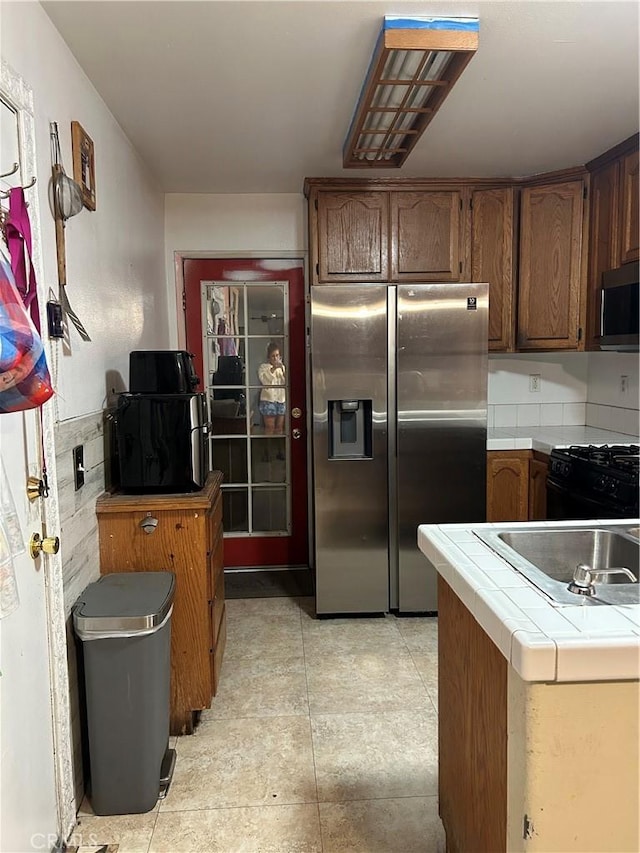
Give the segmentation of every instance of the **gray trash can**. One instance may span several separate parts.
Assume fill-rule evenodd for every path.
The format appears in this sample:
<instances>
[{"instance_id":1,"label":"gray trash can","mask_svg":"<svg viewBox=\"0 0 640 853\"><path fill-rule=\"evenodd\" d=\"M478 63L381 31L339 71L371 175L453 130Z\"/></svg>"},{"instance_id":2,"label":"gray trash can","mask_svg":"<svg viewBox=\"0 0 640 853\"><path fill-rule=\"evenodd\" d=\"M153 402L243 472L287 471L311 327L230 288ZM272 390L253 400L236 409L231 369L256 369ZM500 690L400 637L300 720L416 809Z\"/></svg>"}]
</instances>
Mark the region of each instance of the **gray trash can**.
<instances>
[{"instance_id":1,"label":"gray trash can","mask_svg":"<svg viewBox=\"0 0 640 853\"><path fill-rule=\"evenodd\" d=\"M73 607L74 629L82 642L84 665L91 785L91 802L96 815L109 815L147 812L155 806L160 795L166 793L172 772L175 755L169 748L170 678L170 627L176 576L170 572L141 572L108 574L87 587Z\"/></svg>"}]
</instances>

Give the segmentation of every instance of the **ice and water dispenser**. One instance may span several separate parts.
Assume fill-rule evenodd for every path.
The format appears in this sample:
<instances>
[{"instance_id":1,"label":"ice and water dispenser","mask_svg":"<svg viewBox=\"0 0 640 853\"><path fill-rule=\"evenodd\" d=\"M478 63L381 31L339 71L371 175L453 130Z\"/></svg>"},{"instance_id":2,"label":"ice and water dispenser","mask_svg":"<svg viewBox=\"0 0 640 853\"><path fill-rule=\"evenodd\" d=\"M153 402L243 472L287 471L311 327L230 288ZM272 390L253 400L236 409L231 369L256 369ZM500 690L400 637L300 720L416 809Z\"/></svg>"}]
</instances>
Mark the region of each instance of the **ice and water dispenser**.
<instances>
[{"instance_id":1,"label":"ice and water dispenser","mask_svg":"<svg viewBox=\"0 0 640 853\"><path fill-rule=\"evenodd\" d=\"M372 399L367 399L328 400L329 451L329 459L348 459L352 460L372 458Z\"/></svg>"}]
</instances>

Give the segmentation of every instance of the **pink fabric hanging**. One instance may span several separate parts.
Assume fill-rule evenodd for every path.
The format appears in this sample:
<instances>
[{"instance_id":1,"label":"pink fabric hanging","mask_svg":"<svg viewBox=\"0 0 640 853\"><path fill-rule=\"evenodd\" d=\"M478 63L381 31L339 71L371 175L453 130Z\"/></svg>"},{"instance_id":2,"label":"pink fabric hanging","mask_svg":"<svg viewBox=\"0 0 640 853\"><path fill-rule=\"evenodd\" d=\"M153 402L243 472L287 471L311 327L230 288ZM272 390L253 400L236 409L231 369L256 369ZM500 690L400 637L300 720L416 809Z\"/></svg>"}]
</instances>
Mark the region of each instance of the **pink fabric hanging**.
<instances>
[{"instance_id":1,"label":"pink fabric hanging","mask_svg":"<svg viewBox=\"0 0 640 853\"><path fill-rule=\"evenodd\" d=\"M34 266L32 260L32 245L31 226L28 214L23 187L14 187L10 191L9 213L5 221L5 232L11 260L11 266L17 288L24 304L30 310L31 318L36 328L40 333L40 320L37 293L37 284ZM27 273L27 257L29 262L29 269Z\"/></svg>"}]
</instances>

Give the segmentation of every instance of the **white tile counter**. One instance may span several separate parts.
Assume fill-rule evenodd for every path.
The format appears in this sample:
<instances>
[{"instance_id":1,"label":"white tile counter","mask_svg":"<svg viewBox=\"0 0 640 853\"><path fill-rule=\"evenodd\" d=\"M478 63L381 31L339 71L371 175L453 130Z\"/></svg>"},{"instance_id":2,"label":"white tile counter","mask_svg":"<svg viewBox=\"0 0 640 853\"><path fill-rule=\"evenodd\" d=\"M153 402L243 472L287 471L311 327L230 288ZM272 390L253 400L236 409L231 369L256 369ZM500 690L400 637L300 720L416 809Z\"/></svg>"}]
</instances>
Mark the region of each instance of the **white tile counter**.
<instances>
[{"instance_id":1,"label":"white tile counter","mask_svg":"<svg viewBox=\"0 0 640 853\"><path fill-rule=\"evenodd\" d=\"M551 450L558 447L567 447L573 445L599 445L610 444L625 445L636 444L640 441L637 436L625 434L588 426L532 426L524 427L489 428L487 432L487 451L504 450L524 450L531 449L550 454Z\"/></svg>"},{"instance_id":2,"label":"white tile counter","mask_svg":"<svg viewBox=\"0 0 640 853\"><path fill-rule=\"evenodd\" d=\"M465 605L522 679L528 682L575 682L640 680L640 605L590 605L580 598L575 605L558 604L552 601L526 578L473 534L476 529L590 527L595 524L614 525L611 520L598 521L479 524L421 525L418 529L418 547Z\"/></svg>"}]
</instances>

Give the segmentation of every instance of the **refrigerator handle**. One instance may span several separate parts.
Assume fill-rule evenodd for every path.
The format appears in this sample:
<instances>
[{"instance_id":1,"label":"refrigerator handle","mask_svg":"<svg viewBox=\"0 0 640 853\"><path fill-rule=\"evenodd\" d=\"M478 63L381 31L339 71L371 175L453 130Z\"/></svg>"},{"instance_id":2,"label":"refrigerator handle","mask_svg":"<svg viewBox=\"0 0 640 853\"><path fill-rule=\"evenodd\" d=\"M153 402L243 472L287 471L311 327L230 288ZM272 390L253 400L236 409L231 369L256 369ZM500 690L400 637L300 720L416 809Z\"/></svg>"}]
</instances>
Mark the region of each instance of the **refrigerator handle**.
<instances>
[{"instance_id":1,"label":"refrigerator handle","mask_svg":"<svg viewBox=\"0 0 640 853\"><path fill-rule=\"evenodd\" d=\"M396 369L398 336L397 335L397 286L389 286L387 291L387 411L385 415L387 430L387 455L389 558L389 600L391 609L397 609L399 602L398 561L398 526L397 481L398 430L397 415L397 384Z\"/></svg>"}]
</instances>

